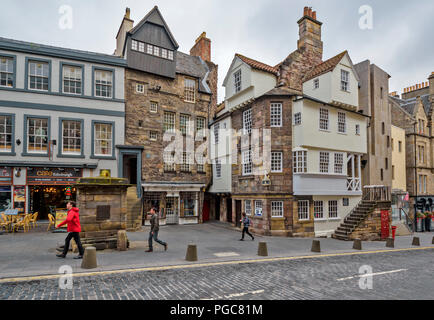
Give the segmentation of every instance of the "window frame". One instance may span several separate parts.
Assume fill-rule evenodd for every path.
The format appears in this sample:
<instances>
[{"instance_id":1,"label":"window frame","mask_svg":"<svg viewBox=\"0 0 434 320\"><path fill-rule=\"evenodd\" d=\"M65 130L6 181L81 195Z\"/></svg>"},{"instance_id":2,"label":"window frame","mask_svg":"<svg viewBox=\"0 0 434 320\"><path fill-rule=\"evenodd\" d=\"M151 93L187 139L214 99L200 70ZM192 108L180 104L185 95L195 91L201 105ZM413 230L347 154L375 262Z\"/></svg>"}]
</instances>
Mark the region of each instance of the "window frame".
<instances>
[{"instance_id":1,"label":"window frame","mask_svg":"<svg viewBox=\"0 0 434 320\"><path fill-rule=\"evenodd\" d=\"M219 159L215 159L215 166L216 178L219 179L222 177L221 166L221 161Z\"/></svg>"},{"instance_id":2,"label":"window frame","mask_svg":"<svg viewBox=\"0 0 434 320\"><path fill-rule=\"evenodd\" d=\"M243 125L243 133L244 135L249 134L251 134L252 127L253 125L252 112L252 108L250 108L248 109L243 111L243 117L242 115Z\"/></svg>"},{"instance_id":3,"label":"window frame","mask_svg":"<svg viewBox=\"0 0 434 320\"><path fill-rule=\"evenodd\" d=\"M149 106L151 114L152 113L158 113L158 109L159 103L155 101L150 101L150 106ZM153 106L155 106L155 109L153 109Z\"/></svg>"},{"instance_id":4,"label":"window frame","mask_svg":"<svg viewBox=\"0 0 434 320\"><path fill-rule=\"evenodd\" d=\"M240 92L242 87L242 73L240 68L233 73L234 77L234 90L235 94Z\"/></svg>"},{"instance_id":5,"label":"window frame","mask_svg":"<svg viewBox=\"0 0 434 320\"><path fill-rule=\"evenodd\" d=\"M338 152L334 153L334 173L339 174L343 174L344 164L344 153L341 153ZM340 165L340 173L337 169L338 168L337 165ZM340 160L339 162L337 161ZM339 159L340 158L342 159Z\"/></svg>"},{"instance_id":6,"label":"window frame","mask_svg":"<svg viewBox=\"0 0 434 320\"><path fill-rule=\"evenodd\" d=\"M328 218L331 219L339 219L338 208L338 201L336 200L328 200ZM336 210L336 216L331 216L331 213L333 208L337 209ZM336 206L333 205L336 204Z\"/></svg>"},{"instance_id":7,"label":"window frame","mask_svg":"<svg viewBox=\"0 0 434 320\"><path fill-rule=\"evenodd\" d=\"M191 172L191 166L190 157L190 153L188 152L182 152L181 156L180 171L183 172Z\"/></svg>"},{"instance_id":8,"label":"window frame","mask_svg":"<svg viewBox=\"0 0 434 320\"><path fill-rule=\"evenodd\" d=\"M0 53L0 59L4 58L5 59L12 59L13 71L12 75L12 79L13 83L12 86L0 86L1 89L12 89L16 88L16 77L17 71L16 73L16 68L17 62L16 64L17 59L16 55L7 54L3 53ZM9 72L8 73L9 75Z\"/></svg>"},{"instance_id":9,"label":"window frame","mask_svg":"<svg viewBox=\"0 0 434 320\"><path fill-rule=\"evenodd\" d=\"M8 149L0 149L0 155L14 156L16 155L15 150L15 114L7 113L0 113L0 116L9 117L11 117L11 147L10 151L5 151ZM6 135L7 135L7 133L3 133Z\"/></svg>"},{"instance_id":10,"label":"window frame","mask_svg":"<svg viewBox=\"0 0 434 320\"><path fill-rule=\"evenodd\" d=\"M24 132L23 151L22 156L46 157L50 156L49 155L48 149L49 143L51 139L51 116L39 115L34 115L24 114ZM38 153L39 152L28 152L29 135L28 134L28 120L30 119L46 119L47 121L47 151Z\"/></svg>"},{"instance_id":11,"label":"window frame","mask_svg":"<svg viewBox=\"0 0 434 320\"><path fill-rule=\"evenodd\" d=\"M58 147L58 152L57 157L60 158L85 158L84 153L84 119L76 118L67 118L59 117L58 123L59 133L58 138L59 142ZM63 149L64 146L63 141L63 122L66 121L72 121L79 122L80 124L80 152L78 153L65 153Z\"/></svg>"},{"instance_id":12,"label":"window frame","mask_svg":"<svg viewBox=\"0 0 434 320\"><path fill-rule=\"evenodd\" d=\"M338 111L338 133L342 134L346 134L347 130L346 119L346 114L347 113ZM343 131L341 131L342 127L343 125Z\"/></svg>"},{"instance_id":13,"label":"window frame","mask_svg":"<svg viewBox=\"0 0 434 320\"><path fill-rule=\"evenodd\" d=\"M241 154L242 158L242 164L241 162L242 168L242 175L245 176L252 175L253 173L253 167L252 154L252 150L250 149L246 150L243 150ZM248 160L250 161L246 162L246 158L250 158ZM248 168L250 170L245 170Z\"/></svg>"},{"instance_id":14,"label":"window frame","mask_svg":"<svg viewBox=\"0 0 434 320\"><path fill-rule=\"evenodd\" d=\"M252 216L252 200L244 200L244 212L245 212L247 216ZM249 210L247 207L247 202L249 205Z\"/></svg>"},{"instance_id":15,"label":"window frame","mask_svg":"<svg viewBox=\"0 0 434 320\"><path fill-rule=\"evenodd\" d=\"M163 171L166 172L176 172L175 163L175 156L174 152L170 151L172 152L163 152ZM169 157L170 155L170 159L168 159Z\"/></svg>"},{"instance_id":16,"label":"window frame","mask_svg":"<svg viewBox=\"0 0 434 320\"><path fill-rule=\"evenodd\" d=\"M190 136L192 134L192 130L191 125L192 127L191 120L191 115L187 114L181 113L179 117L180 119L179 123L180 125L180 131L182 135Z\"/></svg>"},{"instance_id":17,"label":"window frame","mask_svg":"<svg viewBox=\"0 0 434 320\"><path fill-rule=\"evenodd\" d=\"M283 152L281 151L272 151L271 154L271 158L270 156L271 162L270 160L271 169L270 167L271 173L282 173L283 171ZM277 154L281 155L280 156L280 169L276 170L277 169L273 169L273 156Z\"/></svg>"},{"instance_id":18,"label":"window frame","mask_svg":"<svg viewBox=\"0 0 434 320\"><path fill-rule=\"evenodd\" d=\"M115 69L113 68L98 67L92 66L92 97L105 100L115 99L115 73ZM112 76L111 96L109 97L97 96L96 93L96 71L111 72Z\"/></svg>"},{"instance_id":19,"label":"window frame","mask_svg":"<svg viewBox=\"0 0 434 320\"><path fill-rule=\"evenodd\" d=\"M309 204L309 200L298 200L297 203L297 217L299 221L309 221L310 219ZM303 212L300 212L300 210L303 206L303 209L307 209ZM303 218L305 213L307 217ZM305 204L302 206L300 206L300 204Z\"/></svg>"},{"instance_id":20,"label":"window frame","mask_svg":"<svg viewBox=\"0 0 434 320\"><path fill-rule=\"evenodd\" d=\"M330 152L324 151L320 151L319 154L319 172L322 173L330 173ZM325 162L321 161L325 159L325 155L327 155L327 171L323 171L322 164L326 163ZM323 158L322 156L323 154Z\"/></svg>"},{"instance_id":21,"label":"window frame","mask_svg":"<svg viewBox=\"0 0 434 320\"><path fill-rule=\"evenodd\" d=\"M176 131L176 113L171 111L164 111L163 118L163 129L164 133L168 132L171 133L175 133ZM167 117L165 117L170 115L172 118L173 116L173 129L172 127L168 128L168 124L172 125L172 123L169 123L165 120L167 120Z\"/></svg>"},{"instance_id":22,"label":"window frame","mask_svg":"<svg viewBox=\"0 0 434 320\"><path fill-rule=\"evenodd\" d=\"M324 201L322 200L314 200L314 220L325 220L324 215ZM320 209L320 212L321 216L319 217L317 217L317 210Z\"/></svg>"},{"instance_id":23,"label":"window frame","mask_svg":"<svg viewBox=\"0 0 434 320\"><path fill-rule=\"evenodd\" d=\"M51 92L51 87L52 67L52 60L37 58L31 57L27 57L26 55L25 60L25 80L24 82L25 86L25 90L39 92ZM48 90L35 89L31 88L30 87L30 68L29 64L32 62L37 62L45 64L48 64Z\"/></svg>"},{"instance_id":24,"label":"window frame","mask_svg":"<svg viewBox=\"0 0 434 320\"><path fill-rule=\"evenodd\" d=\"M329 110L326 108L321 107L319 110L319 130L322 131L329 131L330 129L330 121ZM324 128L320 127L324 124L326 124L326 128ZM323 117L326 116L326 118Z\"/></svg>"},{"instance_id":25,"label":"window frame","mask_svg":"<svg viewBox=\"0 0 434 320\"><path fill-rule=\"evenodd\" d=\"M261 200L254 200L254 215L257 216L263 216L263 201ZM260 215L256 214L257 212L256 208L260 208L261 209L261 213ZM259 204L261 205L258 205Z\"/></svg>"},{"instance_id":26,"label":"window frame","mask_svg":"<svg viewBox=\"0 0 434 320\"><path fill-rule=\"evenodd\" d=\"M299 125L303 124L302 123L302 113L300 112L298 112L294 114L294 126Z\"/></svg>"},{"instance_id":27,"label":"window frame","mask_svg":"<svg viewBox=\"0 0 434 320\"><path fill-rule=\"evenodd\" d=\"M77 96L84 96L84 92L85 72L85 65L83 64L78 64L60 61L59 64L59 70L60 74L59 81L59 92L66 95ZM81 94L65 92L64 79L64 67L80 68L81 70Z\"/></svg>"},{"instance_id":28,"label":"window frame","mask_svg":"<svg viewBox=\"0 0 434 320\"><path fill-rule=\"evenodd\" d=\"M219 142L219 137L220 123L218 122L214 124L213 132L214 136L214 144L218 144Z\"/></svg>"},{"instance_id":29,"label":"window frame","mask_svg":"<svg viewBox=\"0 0 434 320\"><path fill-rule=\"evenodd\" d=\"M350 86L350 72L346 70L342 69L341 70L341 86L340 84L341 91L348 92L350 92L349 88Z\"/></svg>"},{"instance_id":30,"label":"window frame","mask_svg":"<svg viewBox=\"0 0 434 320\"><path fill-rule=\"evenodd\" d=\"M296 151L293 151L293 173L306 173L307 171L307 150L300 150ZM301 167L298 165L301 164ZM300 154L301 152L301 156L300 158Z\"/></svg>"},{"instance_id":31,"label":"window frame","mask_svg":"<svg viewBox=\"0 0 434 320\"><path fill-rule=\"evenodd\" d=\"M283 103L281 102L271 102L270 105L270 127L276 127L274 128L281 127L282 127L283 123L283 119L282 115L283 111ZM275 108L278 107L278 113L274 112L273 114L273 108ZM274 124L273 122L274 119Z\"/></svg>"},{"instance_id":32,"label":"window frame","mask_svg":"<svg viewBox=\"0 0 434 320\"><path fill-rule=\"evenodd\" d=\"M317 78L313 80L313 90L319 89L319 78Z\"/></svg>"},{"instance_id":33,"label":"window frame","mask_svg":"<svg viewBox=\"0 0 434 320\"><path fill-rule=\"evenodd\" d=\"M115 154L115 143L116 137L115 122L113 121L93 120L92 120L91 124L92 132L91 136L92 140L91 145L91 154L90 158L93 159L107 159L114 160L116 159ZM95 154L96 141L95 140L95 130L96 124L109 124L111 125L112 133L112 154L110 155L105 155Z\"/></svg>"},{"instance_id":34,"label":"window frame","mask_svg":"<svg viewBox=\"0 0 434 320\"><path fill-rule=\"evenodd\" d=\"M196 103L196 80L191 78L184 78L184 102L192 103ZM189 82L194 85L191 86L188 86L187 84ZM192 98L192 99L189 98L193 97Z\"/></svg>"}]
</instances>

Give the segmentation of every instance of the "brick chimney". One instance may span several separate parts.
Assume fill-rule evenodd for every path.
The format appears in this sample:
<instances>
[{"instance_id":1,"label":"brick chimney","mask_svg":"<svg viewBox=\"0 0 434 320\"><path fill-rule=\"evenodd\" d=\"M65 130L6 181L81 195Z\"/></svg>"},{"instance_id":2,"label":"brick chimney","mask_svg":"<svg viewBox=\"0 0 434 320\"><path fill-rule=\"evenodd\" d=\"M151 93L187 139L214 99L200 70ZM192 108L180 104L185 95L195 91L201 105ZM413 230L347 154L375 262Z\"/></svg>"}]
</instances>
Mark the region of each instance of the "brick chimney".
<instances>
[{"instance_id":1,"label":"brick chimney","mask_svg":"<svg viewBox=\"0 0 434 320\"><path fill-rule=\"evenodd\" d=\"M194 45L191 49L190 51L190 55L194 56L198 56L202 58L205 61L211 61L211 41L210 39L206 37L206 32L202 32L202 33L196 40Z\"/></svg>"},{"instance_id":2,"label":"brick chimney","mask_svg":"<svg viewBox=\"0 0 434 320\"><path fill-rule=\"evenodd\" d=\"M316 15L316 11L312 11L312 7L304 7L303 17L297 22L299 26L299 31L298 50L307 50L313 52L322 62L323 47L323 43L321 40L321 27L322 23L318 21Z\"/></svg>"},{"instance_id":3,"label":"brick chimney","mask_svg":"<svg viewBox=\"0 0 434 320\"><path fill-rule=\"evenodd\" d=\"M116 41L117 43L115 53L116 56L122 56L125 43L126 33L132 29L134 24L134 21L130 19L130 8L126 7L126 11L122 21L116 37Z\"/></svg>"}]
</instances>

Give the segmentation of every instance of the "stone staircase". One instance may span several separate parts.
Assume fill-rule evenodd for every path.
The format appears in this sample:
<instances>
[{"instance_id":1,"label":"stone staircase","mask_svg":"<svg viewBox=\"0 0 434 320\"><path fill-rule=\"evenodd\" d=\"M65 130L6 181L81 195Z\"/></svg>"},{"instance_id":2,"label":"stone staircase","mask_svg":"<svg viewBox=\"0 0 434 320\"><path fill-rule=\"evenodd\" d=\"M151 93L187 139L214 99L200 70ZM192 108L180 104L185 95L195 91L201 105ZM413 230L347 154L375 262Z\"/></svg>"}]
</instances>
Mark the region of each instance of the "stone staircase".
<instances>
[{"instance_id":1,"label":"stone staircase","mask_svg":"<svg viewBox=\"0 0 434 320\"><path fill-rule=\"evenodd\" d=\"M357 206L351 211L349 215L346 216L341 224L337 229L332 235L332 239L333 238L341 240L346 240L346 241L350 240L350 235L359 224L366 218L368 214L374 210L376 206L376 202L367 200L361 200Z\"/></svg>"},{"instance_id":2,"label":"stone staircase","mask_svg":"<svg viewBox=\"0 0 434 320\"><path fill-rule=\"evenodd\" d=\"M142 222L142 208L141 199L137 197L137 189L135 186L127 188L127 223L126 225L127 231L136 231L140 230Z\"/></svg>"}]
</instances>

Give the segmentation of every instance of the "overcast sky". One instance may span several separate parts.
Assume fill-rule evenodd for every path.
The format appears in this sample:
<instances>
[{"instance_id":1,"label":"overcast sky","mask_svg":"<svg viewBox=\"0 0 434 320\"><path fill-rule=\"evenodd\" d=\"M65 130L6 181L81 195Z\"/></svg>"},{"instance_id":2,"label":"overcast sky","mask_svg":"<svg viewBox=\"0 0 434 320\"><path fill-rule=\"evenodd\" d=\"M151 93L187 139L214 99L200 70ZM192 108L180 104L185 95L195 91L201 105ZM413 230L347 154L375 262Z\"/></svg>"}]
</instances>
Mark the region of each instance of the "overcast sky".
<instances>
[{"instance_id":1,"label":"overcast sky","mask_svg":"<svg viewBox=\"0 0 434 320\"><path fill-rule=\"evenodd\" d=\"M127 6L131 8L131 18L137 23L157 4L180 47L180 51L188 53L196 38L204 30L212 41L212 60L219 65L219 82L218 101L224 98L224 89L221 85L235 52L274 66L282 60L297 47L298 33L297 21L303 15L303 6L311 6L317 13L317 19L322 22L322 38L324 45L323 60L327 59L347 49L354 64L368 59L390 74L390 91L402 92L402 88L425 81L434 69L434 0L374 0L243 0L111 0L18 0L12 1L0 0L4 3L0 12L0 36L8 38L90 51L112 54L115 48L115 37ZM373 8L373 30L363 30L359 28L359 7L367 4ZM73 11L73 28L62 30L59 26L59 8L63 5L70 5Z\"/></svg>"}]
</instances>

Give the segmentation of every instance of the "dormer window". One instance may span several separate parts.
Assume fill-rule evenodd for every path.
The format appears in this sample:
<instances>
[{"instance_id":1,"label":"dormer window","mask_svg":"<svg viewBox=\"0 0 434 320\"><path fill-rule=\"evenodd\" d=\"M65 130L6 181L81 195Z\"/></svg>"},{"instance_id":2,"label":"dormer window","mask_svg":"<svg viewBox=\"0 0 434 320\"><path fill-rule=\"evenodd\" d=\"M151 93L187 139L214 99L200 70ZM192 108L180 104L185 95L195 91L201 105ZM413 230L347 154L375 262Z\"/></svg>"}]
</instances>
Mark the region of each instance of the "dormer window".
<instances>
[{"instance_id":1,"label":"dormer window","mask_svg":"<svg viewBox=\"0 0 434 320\"><path fill-rule=\"evenodd\" d=\"M344 70L341 70L341 90L349 92L349 72Z\"/></svg>"},{"instance_id":2,"label":"dormer window","mask_svg":"<svg viewBox=\"0 0 434 320\"><path fill-rule=\"evenodd\" d=\"M241 70L239 70L234 73L234 85L235 93L239 93L237 92L241 91Z\"/></svg>"},{"instance_id":3,"label":"dormer window","mask_svg":"<svg viewBox=\"0 0 434 320\"><path fill-rule=\"evenodd\" d=\"M132 50L138 50L138 42L136 40L132 40L132 42L131 46Z\"/></svg>"},{"instance_id":4,"label":"dormer window","mask_svg":"<svg viewBox=\"0 0 434 320\"><path fill-rule=\"evenodd\" d=\"M313 87L314 89L318 89L319 87L319 78L315 79L314 79L313 83Z\"/></svg>"},{"instance_id":5,"label":"dormer window","mask_svg":"<svg viewBox=\"0 0 434 320\"><path fill-rule=\"evenodd\" d=\"M161 56L166 59L167 59L167 52L168 54L167 49L162 48L161 51Z\"/></svg>"}]
</instances>

